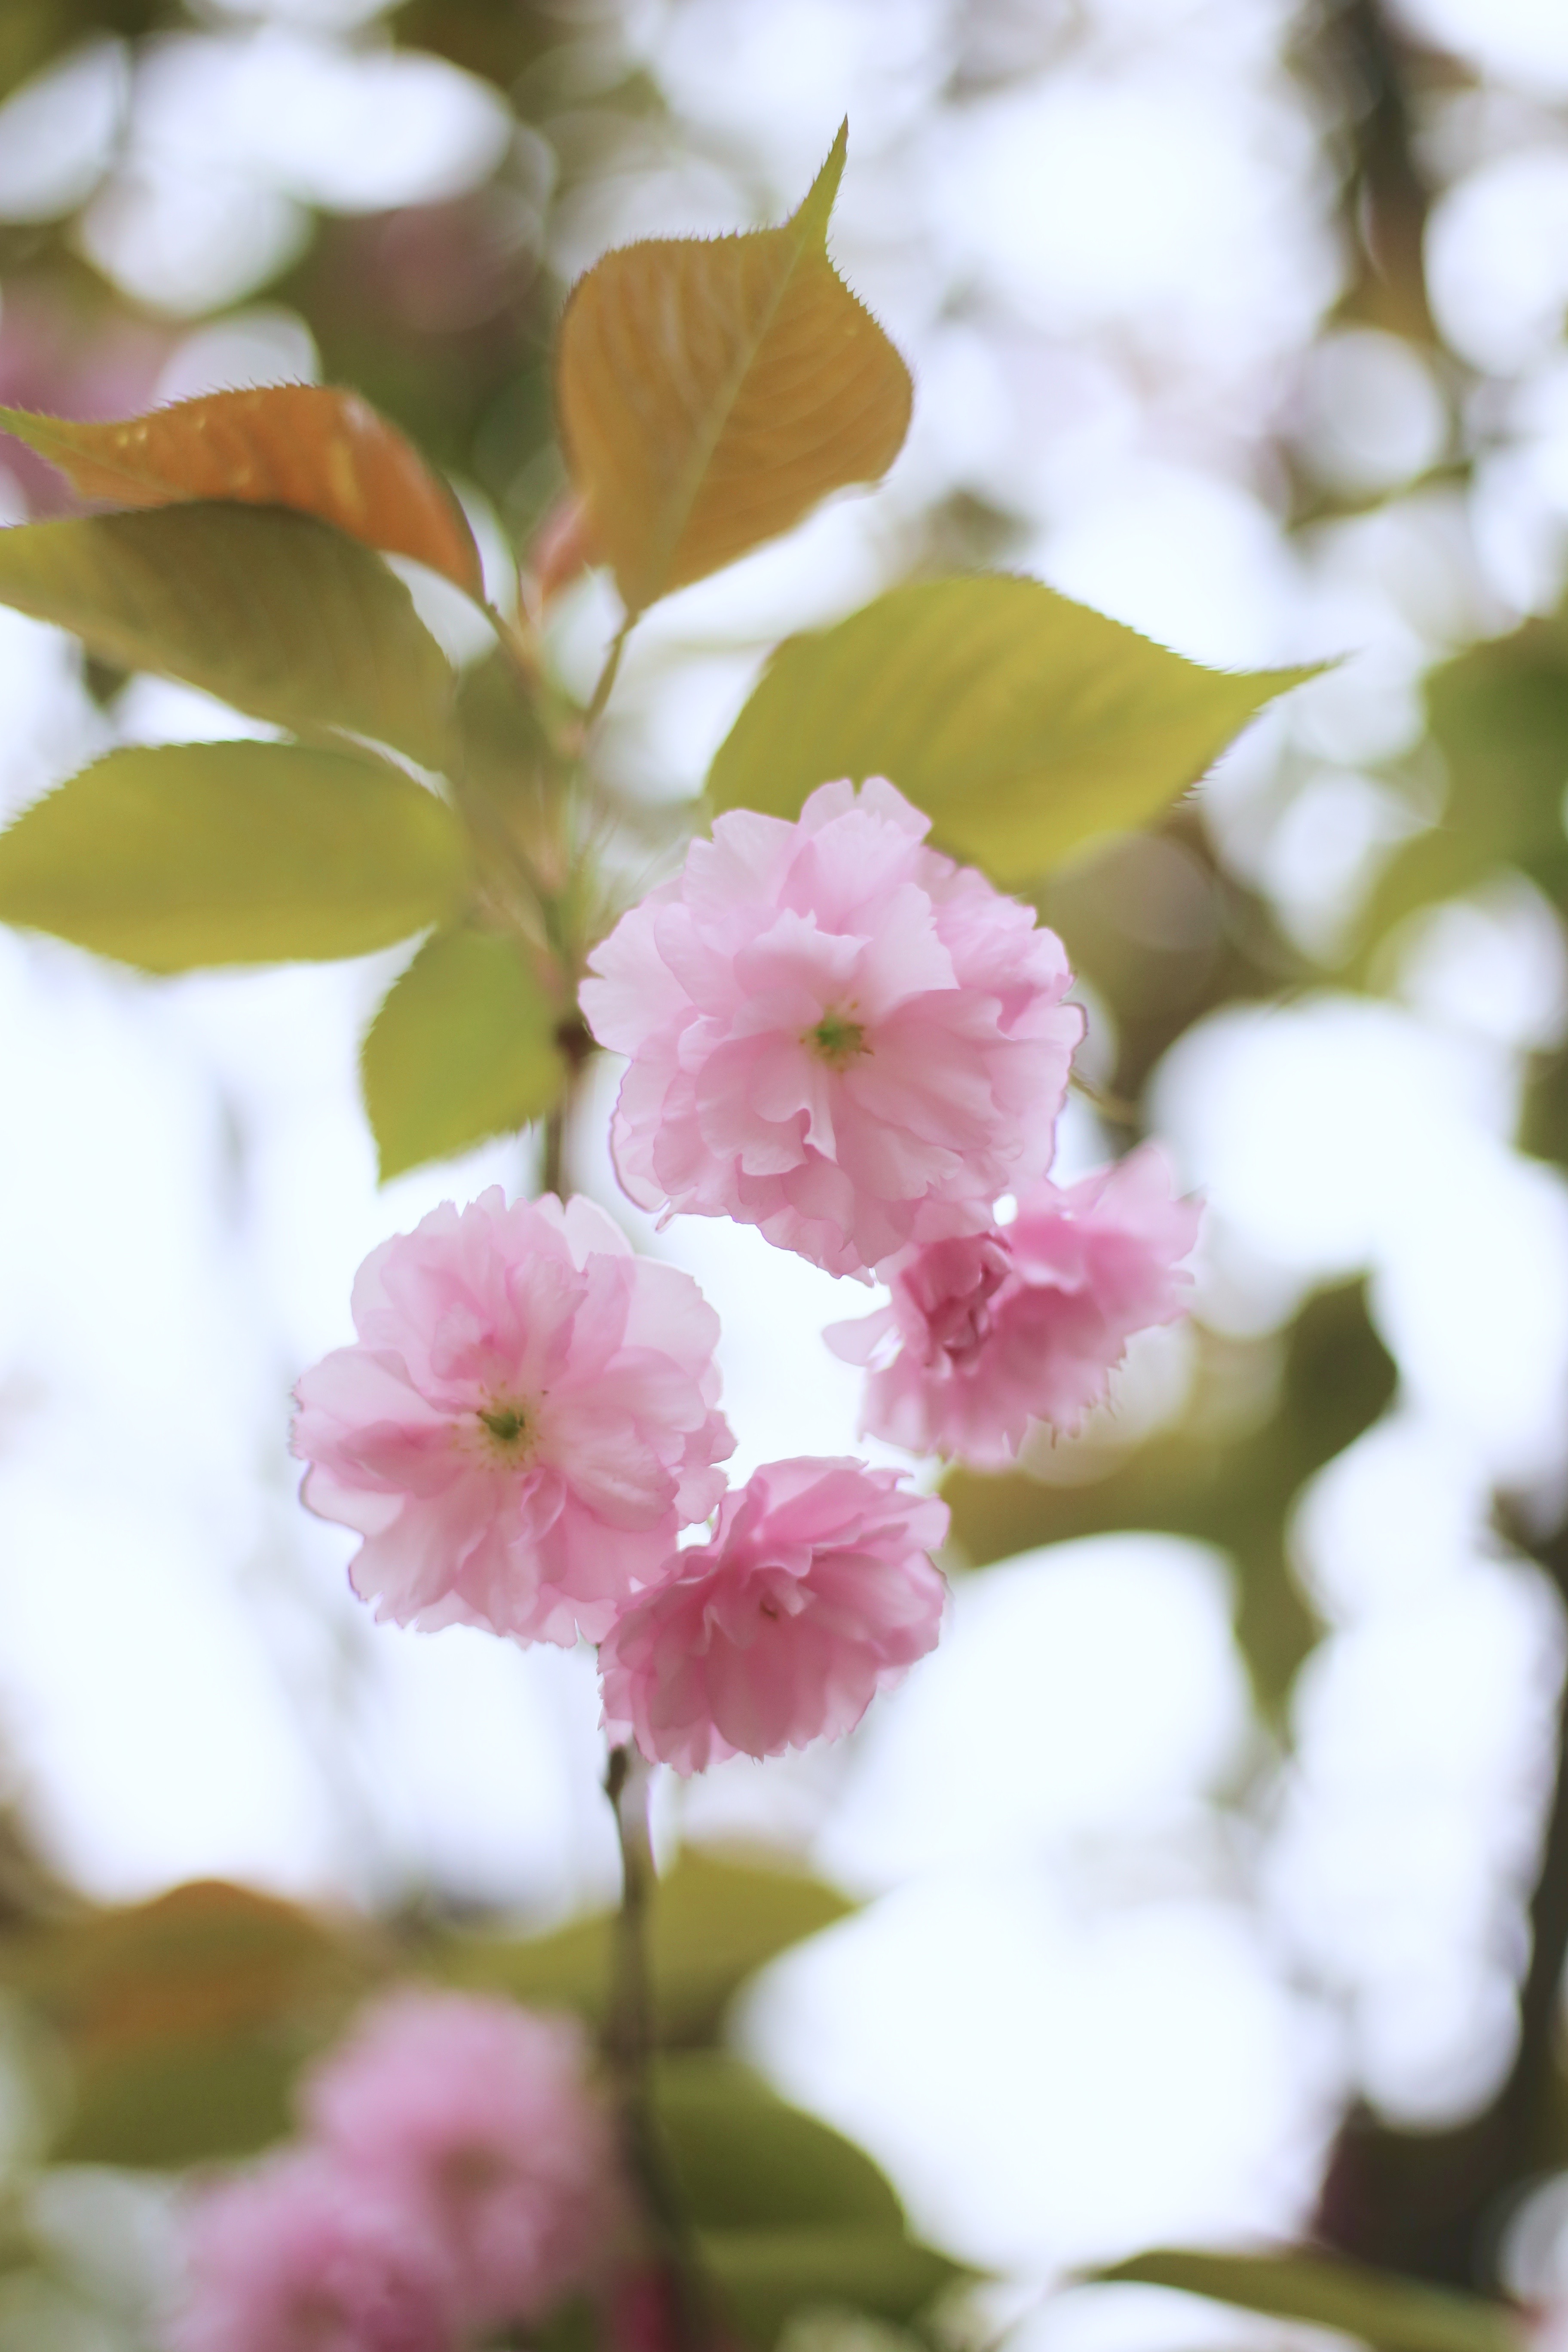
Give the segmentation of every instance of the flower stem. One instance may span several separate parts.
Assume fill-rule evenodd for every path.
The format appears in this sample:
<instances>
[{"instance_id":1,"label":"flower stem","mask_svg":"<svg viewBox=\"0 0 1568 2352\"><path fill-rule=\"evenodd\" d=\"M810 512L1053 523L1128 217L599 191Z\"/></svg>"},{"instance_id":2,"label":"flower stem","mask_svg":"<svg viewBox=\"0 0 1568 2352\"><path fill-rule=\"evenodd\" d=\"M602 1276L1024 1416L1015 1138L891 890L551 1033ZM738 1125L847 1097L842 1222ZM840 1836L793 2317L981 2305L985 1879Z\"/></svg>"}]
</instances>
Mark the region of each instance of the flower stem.
<instances>
[{"instance_id":1,"label":"flower stem","mask_svg":"<svg viewBox=\"0 0 1568 2352\"><path fill-rule=\"evenodd\" d=\"M544 1122L541 1192L553 1194L565 1200L564 1162L564 1147L567 1102L564 1096L547 1115Z\"/></svg>"},{"instance_id":2,"label":"flower stem","mask_svg":"<svg viewBox=\"0 0 1568 2352\"><path fill-rule=\"evenodd\" d=\"M648 1825L649 1772L638 1751L629 1744L611 1749L605 1787L616 1820L623 1869L623 1896L614 1932L611 1985L604 2040L619 2107L625 2158L668 2297L674 2352L709 2352L716 2340L711 2297L691 2229L670 2173L655 2112L651 2068L654 2032L647 1930L655 1877Z\"/></svg>"},{"instance_id":3,"label":"flower stem","mask_svg":"<svg viewBox=\"0 0 1568 2352\"><path fill-rule=\"evenodd\" d=\"M583 723L585 735L593 728L606 706L616 677L625 646L637 615L633 614L626 616L610 645L604 666L584 715Z\"/></svg>"}]
</instances>

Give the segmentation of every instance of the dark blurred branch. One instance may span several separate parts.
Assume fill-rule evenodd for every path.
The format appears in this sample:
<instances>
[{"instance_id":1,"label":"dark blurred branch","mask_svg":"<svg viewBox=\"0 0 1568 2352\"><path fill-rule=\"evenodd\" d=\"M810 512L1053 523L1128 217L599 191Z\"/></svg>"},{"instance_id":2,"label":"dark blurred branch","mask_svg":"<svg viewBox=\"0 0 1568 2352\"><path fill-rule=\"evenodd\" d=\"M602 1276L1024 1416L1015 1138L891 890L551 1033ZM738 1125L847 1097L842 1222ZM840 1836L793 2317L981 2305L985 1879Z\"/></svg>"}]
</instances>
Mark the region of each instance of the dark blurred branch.
<instances>
[{"instance_id":1,"label":"dark blurred branch","mask_svg":"<svg viewBox=\"0 0 1568 2352\"><path fill-rule=\"evenodd\" d=\"M1302 60L1303 68L1343 118L1349 152L1343 199L1363 267L1341 306L1343 314L1429 344L1438 341L1428 305L1424 267L1424 236L1432 194L1416 156L1412 124L1411 86L1417 52L1394 29L1378 0L1341 0L1325 13Z\"/></svg>"},{"instance_id":2,"label":"dark blurred branch","mask_svg":"<svg viewBox=\"0 0 1568 2352\"><path fill-rule=\"evenodd\" d=\"M1558 2010L1568 1945L1568 1680L1559 1699L1553 1783L1529 1914L1531 1956L1519 1998L1520 2036L1509 2076L1483 2113L1445 2133L1410 2134L1384 2126L1364 2106L1353 2110L1342 2130L1328 2168L1316 2221L1320 2239L1342 2252L1432 2281L1468 2287L1494 2287L1497 2239L1508 2193L1562 2160L1550 2143L1558 2102ZM1568 1606L1568 1529L1528 1549Z\"/></svg>"}]
</instances>

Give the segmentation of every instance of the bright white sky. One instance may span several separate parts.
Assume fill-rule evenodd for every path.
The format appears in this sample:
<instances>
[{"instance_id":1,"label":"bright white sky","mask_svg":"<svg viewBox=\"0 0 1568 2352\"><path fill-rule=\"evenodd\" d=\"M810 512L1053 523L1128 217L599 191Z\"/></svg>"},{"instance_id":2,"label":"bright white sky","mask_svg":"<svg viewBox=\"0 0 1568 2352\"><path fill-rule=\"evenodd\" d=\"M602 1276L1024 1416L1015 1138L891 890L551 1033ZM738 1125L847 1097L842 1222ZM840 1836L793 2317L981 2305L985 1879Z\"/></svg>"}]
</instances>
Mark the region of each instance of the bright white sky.
<instances>
[{"instance_id":1,"label":"bright white sky","mask_svg":"<svg viewBox=\"0 0 1568 2352\"><path fill-rule=\"evenodd\" d=\"M1388 1004L1324 992L1281 1011L1230 1013L1184 1041L1157 1080L1159 1122L1211 1207L1204 1282L1215 1318L1266 1325L1308 1283L1366 1268L1404 1378L1396 1411L1311 1490L1298 1527L1300 1564L1335 1629L1299 1692L1300 1760L1263 1820L1215 1809L1258 1751L1229 1630L1225 1565L1193 1547L1131 1538L1026 1558L960 1591L945 1644L848 1748L666 1793L664 1833L782 1837L872 1900L864 1915L776 1970L746 2017L746 2039L793 2092L867 2137L942 2242L1030 2275L1146 2241L1289 2230L1303 2216L1334 2103L1355 2079L1405 2116L1450 2113L1507 2057L1510 1894L1527 1872L1563 1629L1532 1580L1485 1556L1477 1530L1488 1482L1558 1477L1568 1354L1568 1192L1510 1148L1520 1056L1563 1019L1561 933L1518 887L1426 927ZM1409 20L1493 79L1427 126L1448 186L1433 227L1434 301L1454 350L1510 386L1473 498L1403 485L1442 455L1457 427L1446 386L1405 350L1363 331L1300 358L1338 283L1321 150L1279 57L1292 18L1281 0L1100 0L1077 11L874 0L677 0L626 9L626 26L687 127L554 215L552 256L568 271L629 234L725 227L794 200L847 110L852 136L835 250L916 365L916 429L887 487L659 610L626 663L616 758L648 793L689 792L773 635L848 609L899 571L921 510L958 488L1019 509L1041 574L1207 660L1351 655L1227 764L1211 796L1224 839L1306 943L1319 946L1394 818L1373 768L1414 740L1419 671L1446 646L1557 594L1568 506L1568 139L1546 107L1568 91L1568 16L1548 0L1405 0ZM284 1440L290 1381L348 1332L348 1283L364 1251L443 1197L530 1177L525 1149L503 1145L378 1191L353 1076L358 1031L398 961L149 984L45 940L0 936L0 1706L21 1787L61 1857L96 1892L131 1895L201 1871L363 1899L423 1883L558 1914L614 1883L586 1660L372 1629L342 1588L346 1543L298 1511ZM47 218L84 202L82 248L133 295L193 321L163 392L312 371L301 322L252 297L299 237L306 202L355 211L452 193L487 175L509 130L492 96L435 61L353 55L337 31L364 7L226 5L227 26L173 45L132 84L111 47L0 110L0 215ZM818 1343L843 1290L745 1232L679 1223L659 1240L719 1306L741 1462L854 1444L855 1380ZM16 807L110 740L53 634L0 614L0 793ZM1284 541L1262 446L1293 383L1301 442L1326 480L1395 494L1379 517ZM1068 2296L1029 2323L1028 2352L1116 2352L1192 2338L1161 2298ZM234 723L198 697L140 680L119 707L121 738L179 740ZM958 26L1034 75L939 112ZM562 672L588 677L614 616L592 587L562 614ZM578 1138L583 1181L612 1200L597 1104ZM114 123L130 108L129 162L99 184ZM1272 787L1287 747L1307 780L1284 811ZM1087 1165L1100 1141L1076 1117L1063 1150Z\"/></svg>"}]
</instances>

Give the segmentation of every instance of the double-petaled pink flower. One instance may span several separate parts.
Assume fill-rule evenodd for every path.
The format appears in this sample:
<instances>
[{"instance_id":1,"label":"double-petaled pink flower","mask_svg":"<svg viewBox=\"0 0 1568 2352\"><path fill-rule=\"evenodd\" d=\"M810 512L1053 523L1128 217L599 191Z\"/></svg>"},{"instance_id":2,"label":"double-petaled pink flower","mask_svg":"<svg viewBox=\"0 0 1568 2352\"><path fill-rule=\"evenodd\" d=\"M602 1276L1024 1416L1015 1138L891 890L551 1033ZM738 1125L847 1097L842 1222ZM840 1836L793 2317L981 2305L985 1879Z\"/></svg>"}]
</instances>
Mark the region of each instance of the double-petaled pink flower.
<instances>
[{"instance_id":1,"label":"double-petaled pink flower","mask_svg":"<svg viewBox=\"0 0 1568 2352\"><path fill-rule=\"evenodd\" d=\"M608 2272L623 2215L615 2132L609 2112L586 2084L588 2045L576 2021L534 2013L489 1997L411 1990L391 1994L365 2013L348 2040L308 2076L300 2100L307 2126L342 2173L414 2217L416 2233L447 2249L463 2326L479 2329L538 2319L599 2273Z\"/></svg>"},{"instance_id":2,"label":"double-petaled pink flower","mask_svg":"<svg viewBox=\"0 0 1568 2352\"><path fill-rule=\"evenodd\" d=\"M664 1566L680 1528L708 1516L720 1499L732 1438L717 1405L720 1380L712 1361L719 1321L689 1276L633 1254L614 1223L586 1201L507 1203L494 1187L463 1212L447 1203L374 1252L360 1269L352 1299L359 1343L329 1355L299 1382L293 1450L311 1465L301 1492L313 1511L357 1529L364 1539L350 1570L355 1589L385 1618L427 1629L463 1622L517 1637L564 1643L602 1634L628 1596Z\"/></svg>"},{"instance_id":3,"label":"double-petaled pink flower","mask_svg":"<svg viewBox=\"0 0 1568 2352\"><path fill-rule=\"evenodd\" d=\"M196 2196L185 2223L186 2277L183 2302L169 2334L174 2352L458 2352L461 2302L451 2252L426 2214L341 2168L313 2149L300 2149Z\"/></svg>"},{"instance_id":4,"label":"double-petaled pink flower","mask_svg":"<svg viewBox=\"0 0 1568 2352\"><path fill-rule=\"evenodd\" d=\"M989 1468L1010 1464L1032 1422L1069 1433L1102 1398L1134 1332L1180 1318L1191 1284L1180 1263L1194 1245L1201 1213L1196 1202L1173 1198L1170 1168L1157 1146L1146 1145L1067 1190L1044 1180L1020 1196L1016 1221L985 1234L909 1249L880 1269L892 1292L889 1305L870 1318L829 1328L827 1342L845 1360L871 1366L862 1422L865 1430L917 1453L939 1453Z\"/></svg>"},{"instance_id":5,"label":"double-petaled pink flower","mask_svg":"<svg viewBox=\"0 0 1568 2352\"><path fill-rule=\"evenodd\" d=\"M580 1001L598 1041L630 1057L613 1122L616 1164L628 1193L644 1207L731 1216L837 1274L860 1273L912 1242L984 1229L994 1199L1044 1174L1082 1013L1062 1002L1070 976L1060 941L980 875L922 845L929 824L888 782L874 778L858 794L847 782L818 788L795 824L742 811L719 817L710 842L693 843L681 873L631 910L594 954Z\"/></svg>"},{"instance_id":6,"label":"double-petaled pink flower","mask_svg":"<svg viewBox=\"0 0 1568 2352\"><path fill-rule=\"evenodd\" d=\"M634 1737L645 1756L689 1774L739 1753L763 1759L853 1728L878 1691L896 1682L938 1639L946 1587L928 1556L945 1538L949 1514L942 1502L900 1490L898 1475L848 1460L803 1458L769 1465L724 1500L711 1541L679 1553L666 1580L630 1604L600 1647L605 1725L614 1739Z\"/></svg>"}]
</instances>

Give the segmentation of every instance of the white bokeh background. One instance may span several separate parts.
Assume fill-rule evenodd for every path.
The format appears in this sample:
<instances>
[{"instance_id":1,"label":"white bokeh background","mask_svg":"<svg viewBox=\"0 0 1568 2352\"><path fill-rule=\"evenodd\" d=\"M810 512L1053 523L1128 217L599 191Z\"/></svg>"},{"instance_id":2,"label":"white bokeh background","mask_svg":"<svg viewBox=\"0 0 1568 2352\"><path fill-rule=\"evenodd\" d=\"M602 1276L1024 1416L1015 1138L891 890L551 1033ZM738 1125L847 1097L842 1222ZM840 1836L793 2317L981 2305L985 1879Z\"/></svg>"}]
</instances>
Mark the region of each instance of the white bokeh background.
<instances>
[{"instance_id":1,"label":"white bokeh background","mask_svg":"<svg viewBox=\"0 0 1568 2352\"><path fill-rule=\"evenodd\" d=\"M726 228L794 201L847 111L852 140L833 247L916 370L915 429L887 484L660 607L633 641L609 730L617 777L650 798L689 794L776 635L845 612L900 573L939 502L962 492L1021 518L1016 562L1201 658L1235 666L1342 656L1227 759L1206 794L1221 851L1328 962L1381 853L1420 818L1381 771L1417 741L1421 673L1451 648L1555 602L1568 547L1568 16L1558 0L1404 0L1403 18L1468 69L1416 127L1441 192L1429 233L1430 292L1453 367L1367 327L1320 331L1345 274L1327 127L1287 54L1307 15L1278 0L649 0L578 10L557 135L616 52L640 60L669 104L551 208L552 115L523 129L488 85L380 43L374 5L231 0L138 61L101 43L0 109L0 216L77 217L80 252L133 299L187 324L160 395L314 372L309 331L264 294L321 206L352 213L460 194L520 145L550 258L564 277L629 235ZM783 2087L866 2139L936 2241L1030 2283L1152 2240L1240 2240L1300 2227L1341 2101L1358 2085L1404 2118L1436 2122L1483 2095L1505 2063L1564 1630L1545 1587L1483 1532L1492 1485L1559 1491L1568 1465L1568 1187L1511 1147L1523 1055L1561 1035L1568 998L1558 919L1521 882L1413 930L1383 1000L1322 989L1205 1022L1156 1075L1154 1119L1209 1204L1205 1311L1262 1343L1310 1285L1363 1270L1402 1380L1391 1413L1309 1489L1292 1533L1300 1570L1332 1629L1297 1690L1295 1759L1280 1770L1250 1712L1222 1558L1132 1536L1030 1555L958 1588L945 1643L845 1748L661 1792L662 1838L769 1838L866 1898L858 1916L770 1972L737 2028ZM344 1589L345 1541L300 1513L286 1443L290 1381L348 1331L348 1285L363 1253L442 1198L532 1178L527 1139L378 1187L354 1076L359 1032L399 960L151 983L41 939L0 934L0 1711L17 1792L48 1849L94 1895L125 1898L204 1873L363 1905L428 1892L552 1919L614 1887L590 1661L373 1628ZM580 1181L700 1281L725 1318L724 1370L740 1462L854 1446L857 1384L818 1335L861 1297L736 1230L678 1223L657 1236L617 1199L604 1151L602 1087L574 1138ZM188 740L244 723L184 690L137 679L105 717L57 634L0 613L0 794L14 810L112 740ZM1159 2296L1068 2294L1025 2320L1032 2350L1194 2341L1191 2318ZM1327 485L1382 500L1375 510L1286 532L1279 436ZM591 679L615 613L593 583L563 605L552 653L565 678ZM1106 1148L1080 1105L1063 1140L1075 1166ZM1179 1402L1180 1349L1147 1377Z\"/></svg>"}]
</instances>

